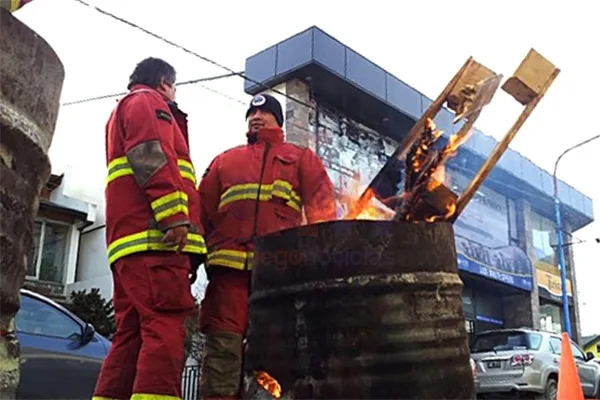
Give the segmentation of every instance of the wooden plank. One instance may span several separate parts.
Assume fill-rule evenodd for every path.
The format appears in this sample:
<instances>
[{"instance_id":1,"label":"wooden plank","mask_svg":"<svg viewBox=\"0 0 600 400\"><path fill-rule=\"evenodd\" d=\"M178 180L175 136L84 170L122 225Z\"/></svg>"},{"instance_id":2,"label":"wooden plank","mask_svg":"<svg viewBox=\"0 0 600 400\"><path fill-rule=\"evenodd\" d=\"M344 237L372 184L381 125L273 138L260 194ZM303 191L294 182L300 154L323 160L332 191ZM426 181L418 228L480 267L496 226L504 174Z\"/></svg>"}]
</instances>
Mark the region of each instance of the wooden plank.
<instances>
[{"instance_id":1,"label":"wooden plank","mask_svg":"<svg viewBox=\"0 0 600 400\"><path fill-rule=\"evenodd\" d=\"M540 90L538 95L532 101L528 103L515 123L509 130L502 140L496 146L475 177L459 198L456 205L456 210L451 220L452 223L459 217L461 213L477 191L483 182L491 172L514 138L522 126L539 103L560 72L560 69L556 68L544 85Z\"/></svg>"},{"instance_id":2,"label":"wooden plank","mask_svg":"<svg viewBox=\"0 0 600 400\"><path fill-rule=\"evenodd\" d=\"M432 103L410 130L396 149L390 158L361 195L346 215L341 219L355 219L364 209L375 195L374 188L382 177L382 172L393 163L393 159L400 160L403 158L422 132L425 122L428 118L432 118L440 111L448 96L457 84L464 73L472 64L474 61L473 57L469 57L465 63L449 82L442 92Z\"/></svg>"}]
</instances>

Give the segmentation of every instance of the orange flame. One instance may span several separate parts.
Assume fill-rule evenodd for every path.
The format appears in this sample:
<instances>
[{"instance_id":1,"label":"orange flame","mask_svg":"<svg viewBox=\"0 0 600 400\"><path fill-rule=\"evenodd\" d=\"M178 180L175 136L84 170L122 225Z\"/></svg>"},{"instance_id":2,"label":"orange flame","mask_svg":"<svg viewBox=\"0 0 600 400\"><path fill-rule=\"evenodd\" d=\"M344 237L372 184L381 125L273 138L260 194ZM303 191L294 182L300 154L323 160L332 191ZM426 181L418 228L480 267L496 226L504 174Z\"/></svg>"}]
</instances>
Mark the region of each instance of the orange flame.
<instances>
[{"instance_id":1,"label":"orange flame","mask_svg":"<svg viewBox=\"0 0 600 400\"><path fill-rule=\"evenodd\" d=\"M471 132L460 137L455 134L450 137L447 144L444 149L442 155L442 159L445 160L456 155L458 148L468 140ZM427 190L432 191L446 182L446 172L445 165L441 164L433 172L427 184ZM455 201L451 200L446 205L446 214L426 218L426 222L434 222L438 220L447 220L455 213L456 209ZM428 148L426 143L421 142L415 154L412 162L413 170L418 173L423 160L418 160ZM433 138L434 142L441 136L443 132L438 130L433 120L429 119L426 122L426 128L432 132Z\"/></svg>"},{"instance_id":2,"label":"orange flame","mask_svg":"<svg viewBox=\"0 0 600 400\"><path fill-rule=\"evenodd\" d=\"M349 194L350 201L349 202L348 207L350 211L345 219L378 220L390 220L393 216L393 212L380 201L376 198L374 190L371 188L367 188L361 200L360 195L363 190L359 184L356 181Z\"/></svg>"},{"instance_id":3,"label":"orange flame","mask_svg":"<svg viewBox=\"0 0 600 400\"><path fill-rule=\"evenodd\" d=\"M256 381L270 394L277 399L281 398L282 394L282 390L280 385L275 378L274 378L266 372L262 371L254 373Z\"/></svg>"}]
</instances>

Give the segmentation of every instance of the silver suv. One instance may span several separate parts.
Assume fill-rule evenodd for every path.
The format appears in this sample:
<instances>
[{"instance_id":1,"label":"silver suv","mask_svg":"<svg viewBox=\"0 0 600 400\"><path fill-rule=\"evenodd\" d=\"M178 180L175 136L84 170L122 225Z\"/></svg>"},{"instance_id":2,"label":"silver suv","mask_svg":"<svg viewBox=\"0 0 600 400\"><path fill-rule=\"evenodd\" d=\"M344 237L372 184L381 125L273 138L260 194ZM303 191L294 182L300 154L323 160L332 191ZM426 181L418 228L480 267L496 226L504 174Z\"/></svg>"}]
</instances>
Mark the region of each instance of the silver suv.
<instances>
[{"instance_id":1,"label":"silver suv","mask_svg":"<svg viewBox=\"0 0 600 400\"><path fill-rule=\"evenodd\" d=\"M475 337L471 346L471 356L476 363L479 383L478 391L478 397L487 397L488 394L531 393L542 399L556 400L559 365L561 349L561 336L551 333L528 329L507 329L483 332ZM583 390L585 397L600 396L600 364L591 361L593 354L584 355L583 351L571 341L571 346Z\"/></svg>"}]
</instances>

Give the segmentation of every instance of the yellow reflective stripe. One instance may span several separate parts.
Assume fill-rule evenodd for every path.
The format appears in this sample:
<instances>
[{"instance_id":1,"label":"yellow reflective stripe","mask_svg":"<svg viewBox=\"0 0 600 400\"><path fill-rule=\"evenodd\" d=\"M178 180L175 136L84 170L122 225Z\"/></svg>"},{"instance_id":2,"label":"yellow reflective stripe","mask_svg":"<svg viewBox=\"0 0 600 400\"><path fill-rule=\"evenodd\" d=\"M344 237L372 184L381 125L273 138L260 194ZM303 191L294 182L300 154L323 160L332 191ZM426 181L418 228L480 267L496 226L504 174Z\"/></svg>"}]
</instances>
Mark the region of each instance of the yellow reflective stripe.
<instances>
[{"instance_id":1,"label":"yellow reflective stripe","mask_svg":"<svg viewBox=\"0 0 600 400\"><path fill-rule=\"evenodd\" d=\"M274 196L287 200L287 205L300 213L302 209L302 202L300 197L293 189L292 185L288 182L280 180L276 180L271 184L263 184L261 187L259 200L264 201L269 201ZM219 209L227 205L236 201L247 200L256 200L259 186L257 183L249 183L247 184L235 185L230 187L221 195Z\"/></svg>"},{"instance_id":2,"label":"yellow reflective stripe","mask_svg":"<svg viewBox=\"0 0 600 400\"><path fill-rule=\"evenodd\" d=\"M161 241L165 234L159 230L147 230L123 237L112 242L108 247L108 257L111 264L119 258L135 253L145 251L177 251L177 246L168 246ZM188 233L186 244L183 249L184 253L206 254L206 245L204 239L201 235L193 233Z\"/></svg>"},{"instance_id":3,"label":"yellow reflective stripe","mask_svg":"<svg viewBox=\"0 0 600 400\"><path fill-rule=\"evenodd\" d=\"M128 162L127 157L123 156L125 157L120 157L113 160L109 163L108 167L108 171L107 184L116 179L122 176L133 175L133 170Z\"/></svg>"},{"instance_id":4,"label":"yellow reflective stripe","mask_svg":"<svg viewBox=\"0 0 600 400\"><path fill-rule=\"evenodd\" d=\"M244 269L246 265L246 259L250 270L252 266L252 261L254 256L254 252L250 252L235 250L220 249L222 250L217 250L208 254L207 259L209 265L214 265L225 266L230 267L236 269Z\"/></svg>"},{"instance_id":5,"label":"yellow reflective stripe","mask_svg":"<svg viewBox=\"0 0 600 400\"><path fill-rule=\"evenodd\" d=\"M272 195L288 200L288 205L300 212L302 208L302 203L300 197L293 189L292 185L288 182L280 180L274 180L272 187Z\"/></svg>"},{"instance_id":6,"label":"yellow reflective stripe","mask_svg":"<svg viewBox=\"0 0 600 400\"><path fill-rule=\"evenodd\" d=\"M159 222L162 220L178 213L183 213L188 216L188 195L184 192L180 191L176 191L161 197L155 200L150 204L154 212L156 221Z\"/></svg>"},{"instance_id":7,"label":"yellow reflective stripe","mask_svg":"<svg viewBox=\"0 0 600 400\"><path fill-rule=\"evenodd\" d=\"M195 170L193 166L190 162L180 159L177 160L177 161L179 169L180 169L180 173L182 177L190 180L196 185L196 183Z\"/></svg>"},{"instance_id":8,"label":"yellow reflective stripe","mask_svg":"<svg viewBox=\"0 0 600 400\"><path fill-rule=\"evenodd\" d=\"M107 184L114 180L123 176L133 175L134 172L129 163L126 156L125 156L114 159L108 164L108 171ZM190 162L178 158L177 162L182 178L192 181L195 186L196 184L195 170Z\"/></svg>"},{"instance_id":9,"label":"yellow reflective stripe","mask_svg":"<svg viewBox=\"0 0 600 400\"><path fill-rule=\"evenodd\" d=\"M20 0L11 0L10 7L10 11L11 13L15 11L21 7Z\"/></svg>"},{"instance_id":10,"label":"yellow reflective stripe","mask_svg":"<svg viewBox=\"0 0 600 400\"><path fill-rule=\"evenodd\" d=\"M159 394L133 393L130 400L181 400L181 398L176 396L165 395Z\"/></svg>"},{"instance_id":11,"label":"yellow reflective stripe","mask_svg":"<svg viewBox=\"0 0 600 400\"><path fill-rule=\"evenodd\" d=\"M121 399L116 398L112 398L100 396L94 396L93 395L92 400L121 400ZM122 400L126 400L127 399L122 399Z\"/></svg>"}]
</instances>

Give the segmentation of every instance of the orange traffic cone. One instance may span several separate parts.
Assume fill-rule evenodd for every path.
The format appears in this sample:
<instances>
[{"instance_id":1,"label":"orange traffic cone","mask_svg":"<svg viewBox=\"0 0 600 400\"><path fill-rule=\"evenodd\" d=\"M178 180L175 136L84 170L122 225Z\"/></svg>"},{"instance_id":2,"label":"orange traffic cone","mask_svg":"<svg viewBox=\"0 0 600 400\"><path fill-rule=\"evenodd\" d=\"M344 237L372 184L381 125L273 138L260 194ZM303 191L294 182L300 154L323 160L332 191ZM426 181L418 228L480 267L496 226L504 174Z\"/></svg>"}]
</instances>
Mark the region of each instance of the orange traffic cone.
<instances>
[{"instance_id":1,"label":"orange traffic cone","mask_svg":"<svg viewBox=\"0 0 600 400\"><path fill-rule=\"evenodd\" d=\"M569 337L567 333L562 333L561 354L559 368L559 375L557 400L583 400L584 398L582 389L577 369L571 347Z\"/></svg>"}]
</instances>

